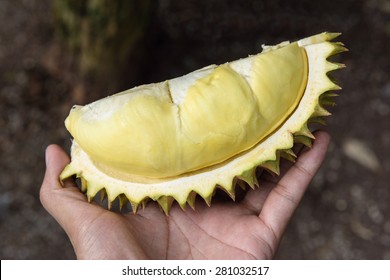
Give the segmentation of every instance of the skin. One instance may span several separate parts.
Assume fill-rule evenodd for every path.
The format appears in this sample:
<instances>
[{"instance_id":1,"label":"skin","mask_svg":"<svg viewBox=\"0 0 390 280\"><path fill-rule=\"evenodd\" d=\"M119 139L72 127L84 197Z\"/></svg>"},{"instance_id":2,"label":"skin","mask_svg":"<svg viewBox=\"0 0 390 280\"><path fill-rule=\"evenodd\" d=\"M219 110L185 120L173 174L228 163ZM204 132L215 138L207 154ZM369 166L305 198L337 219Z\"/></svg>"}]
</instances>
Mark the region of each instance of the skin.
<instances>
[{"instance_id":1,"label":"skin","mask_svg":"<svg viewBox=\"0 0 390 280\"><path fill-rule=\"evenodd\" d=\"M46 149L46 173L41 187L40 198L44 207L57 221L68 235L78 259L273 259L283 234L295 210L298 206L311 180L323 161L329 142L329 135L321 131L315 133L315 139L312 149L302 149L295 164L282 163L282 171L280 176L262 175L259 180L262 187L237 194L236 202L219 195L213 199L211 208L207 206L201 199L197 198L195 210L189 208L183 212L178 205L174 204L168 217L154 203L150 203L136 215L132 213L120 213L107 210L95 203L90 204L79 190L74 181L69 179L62 186L59 180L59 174L69 161L69 157L59 146L51 145Z\"/></svg>"}]
</instances>

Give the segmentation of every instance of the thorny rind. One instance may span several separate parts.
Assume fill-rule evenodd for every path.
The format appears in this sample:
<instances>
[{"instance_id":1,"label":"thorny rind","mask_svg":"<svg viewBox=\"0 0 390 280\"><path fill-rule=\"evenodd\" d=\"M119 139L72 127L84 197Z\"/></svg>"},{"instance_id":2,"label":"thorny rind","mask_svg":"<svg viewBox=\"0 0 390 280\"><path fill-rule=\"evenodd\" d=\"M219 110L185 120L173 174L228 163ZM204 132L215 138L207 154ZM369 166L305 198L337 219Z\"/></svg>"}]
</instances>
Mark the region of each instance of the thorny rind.
<instances>
[{"instance_id":1,"label":"thorny rind","mask_svg":"<svg viewBox=\"0 0 390 280\"><path fill-rule=\"evenodd\" d=\"M109 210L113 202L118 198L120 210L129 201L135 214L141 206L143 209L150 200L156 201L167 216L171 207L175 200L184 211L187 203L194 210L196 196L200 195L209 206L217 188L224 190L233 200L235 196L235 185L245 187L246 184L253 189L259 187L256 172L257 168L262 168L274 174L279 175L280 157L292 161L297 157L292 150L294 143L302 143L310 148L314 138L307 124L313 122L324 124L324 118L331 114L325 107L334 105L334 97L338 96L333 91L342 89L328 77L328 73L345 67L345 65L327 61L329 57L347 50L341 42L328 42L341 34L337 33L323 33L297 41L299 45L305 48L308 56L309 68L309 75L315 75L313 79L308 81L307 91L310 95L305 95L292 115L301 114L293 121L287 120L271 135L244 154L247 159L239 162L241 156L225 164L192 173L184 174L176 178L167 178L162 182L157 180L156 183L128 182L114 178L110 178L95 167L93 163L77 144L73 141L72 152L72 162L64 170L61 175L61 181L74 175L81 179L81 189L87 196L90 202L100 191L101 199L107 198ZM271 52L276 49L282 48L289 44L284 42L275 46L264 46L264 52ZM274 150L260 154L261 148L268 145ZM317 85L311 89L310 81ZM266 144L272 140L277 144ZM232 161L239 161L233 167ZM202 175L207 173L207 177Z\"/></svg>"}]
</instances>

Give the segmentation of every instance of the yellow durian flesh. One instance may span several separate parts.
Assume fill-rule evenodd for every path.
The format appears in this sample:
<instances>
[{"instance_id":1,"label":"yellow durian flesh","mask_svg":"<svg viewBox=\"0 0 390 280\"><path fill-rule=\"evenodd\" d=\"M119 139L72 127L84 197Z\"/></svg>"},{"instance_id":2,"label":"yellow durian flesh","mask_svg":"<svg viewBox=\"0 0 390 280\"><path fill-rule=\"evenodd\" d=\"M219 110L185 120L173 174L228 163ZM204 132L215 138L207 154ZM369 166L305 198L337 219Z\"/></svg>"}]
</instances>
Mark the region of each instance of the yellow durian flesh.
<instances>
[{"instance_id":1,"label":"yellow durian flesh","mask_svg":"<svg viewBox=\"0 0 390 280\"><path fill-rule=\"evenodd\" d=\"M326 73L341 66L325 61L328 56L344 50L339 44L327 42L338 34L324 33L291 44L285 43L272 47L265 47L263 53L219 66L210 66L173 80L155 84L141 86L106 98L82 107L75 105L66 121L67 128L74 138L72 149L72 161L60 177L65 178L75 174L82 178L83 186L89 197L94 197L98 191L105 188L109 202L121 195L121 201L128 199L136 209L138 204L149 198L157 200L166 212L174 199L183 207L194 198L194 193L201 194L208 203L217 184L231 194L234 190L233 181L235 177L244 180L251 185L255 184L254 170L259 164L265 167L276 166L281 151L288 151L293 145L293 134L298 138L310 136L306 124L310 117L328 114L319 104L319 95L338 87L328 79Z\"/></svg>"},{"instance_id":2,"label":"yellow durian flesh","mask_svg":"<svg viewBox=\"0 0 390 280\"><path fill-rule=\"evenodd\" d=\"M252 147L278 127L297 106L306 85L307 63L304 51L296 43L275 51L246 58L245 66L250 66L249 74L246 78L242 75L249 70L240 66L240 61L209 68L186 89L171 87L169 81L139 87L98 101L83 107L79 106L72 110L65 125L76 141L95 163L101 169L112 174L125 173L154 178L170 177L197 170L222 162ZM183 101L176 104L172 96L185 96ZM282 76L279 69L284 69ZM174 82L180 83L180 78Z\"/></svg>"}]
</instances>

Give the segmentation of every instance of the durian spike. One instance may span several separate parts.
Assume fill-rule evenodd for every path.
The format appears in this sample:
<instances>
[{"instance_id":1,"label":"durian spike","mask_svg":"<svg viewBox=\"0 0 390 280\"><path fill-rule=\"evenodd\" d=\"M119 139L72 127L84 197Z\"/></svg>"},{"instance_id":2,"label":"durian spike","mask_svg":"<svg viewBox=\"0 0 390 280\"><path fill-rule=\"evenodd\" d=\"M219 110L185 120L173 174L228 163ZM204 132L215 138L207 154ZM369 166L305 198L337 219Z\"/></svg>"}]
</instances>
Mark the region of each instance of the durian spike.
<instances>
[{"instance_id":1,"label":"durian spike","mask_svg":"<svg viewBox=\"0 0 390 280\"><path fill-rule=\"evenodd\" d=\"M245 191L247 189L247 185L250 185L244 181L240 179L238 181L237 179L237 184L241 189Z\"/></svg>"},{"instance_id":2,"label":"durian spike","mask_svg":"<svg viewBox=\"0 0 390 280\"><path fill-rule=\"evenodd\" d=\"M322 106L335 106L336 102L335 104L334 98L339 96L338 94L330 92L326 93L324 93L324 94L320 96L320 100L319 101Z\"/></svg>"},{"instance_id":3,"label":"durian spike","mask_svg":"<svg viewBox=\"0 0 390 280\"><path fill-rule=\"evenodd\" d=\"M174 200L174 198L170 196L161 196L161 197L157 199L157 201L161 208L167 216L169 213L169 211L171 207Z\"/></svg>"},{"instance_id":4,"label":"durian spike","mask_svg":"<svg viewBox=\"0 0 390 280\"><path fill-rule=\"evenodd\" d=\"M327 40L330 41L338 37L343 33L340 32L330 32L326 33L327 35Z\"/></svg>"},{"instance_id":5,"label":"durian spike","mask_svg":"<svg viewBox=\"0 0 390 280\"><path fill-rule=\"evenodd\" d=\"M232 183L231 186L233 187L228 188L221 186L217 186L217 188L222 190L223 191L234 201L235 201L235 191L234 189L235 183Z\"/></svg>"},{"instance_id":6,"label":"durian spike","mask_svg":"<svg viewBox=\"0 0 390 280\"><path fill-rule=\"evenodd\" d=\"M334 92L327 92L323 94L319 97L322 98L320 97L326 98L330 98L339 97L339 94Z\"/></svg>"},{"instance_id":7,"label":"durian spike","mask_svg":"<svg viewBox=\"0 0 390 280\"><path fill-rule=\"evenodd\" d=\"M330 56L331 56L344 52L349 51L344 45L343 43L339 42L332 42L333 46L334 44L334 49L331 53Z\"/></svg>"},{"instance_id":8,"label":"durian spike","mask_svg":"<svg viewBox=\"0 0 390 280\"><path fill-rule=\"evenodd\" d=\"M209 206L210 208L212 198L215 192L215 188L214 191L212 194L205 196L200 195L204 200L208 207Z\"/></svg>"},{"instance_id":9,"label":"durian spike","mask_svg":"<svg viewBox=\"0 0 390 280\"><path fill-rule=\"evenodd\" d=\"M305 123L298 132L295 133L295 135L297 135L304 136L308 138L312 139L316 138L314 136L309 129L306 123Z\"/></svg>"},{"instance_id":10,"label":"durian spike","mask_svg":"<svg viewBox=\"0 0 390 280\"><path fill-rule=\"evenodd\" d=\"M329 70L330 71L338 70L341 69L346 68L346 65L342 63L335 62L331 61L333 62L329 62L334 65L333 69Z\"/></svg>"},{"instance_id":11,"label":"durian spike","mask_svg":"<svg viewBox=\"0 0 390 280\"><path fill-rule=\"evenodd\" d=\"M103 202L103 200L107 197L107 193L105 189L103 188L100 192L100 201Z\"/></svg>"},{"instance_id":12,"label":"durian spike","mask_svg":"<svg viewBox=\"0 0 390 280\"><path fill-rule=\"evenodd\" d=\"M239 174L238 178L247 183L250 187L250 188L254 189L259 185L257 180L256 171L256 167L249 169L244 172L240 175Z\"/></svg>"},{"instance_id":13,"label":"durian spike","mask_svg":"<svg viewBox=\"0 0 390 280\"><path fill-rule=\"evenodd\" d=\"M86 178L80 177L81 185L81 190L84 194L87 190L87 180L84 179Z\"/></svg>"},{"instance_id":14,"label":"durian spike","mask_svg":"<svg viewBox=\"0 0 390 280\"><path fill-rule=\"evenodd\" d=\"M331 87L330 85L327 91L322 94L322 95L327 93L328 92L334 91L338 91L342 89L333 78L328 76L328 78L332 83Z\"/></svg>"},{"instance_id":15,"label":"durian spike","mask_svg":"<svg viewBox=\"0 0 390 280\"><path fill-rule=\"evenodd\" d=\"M177 200L178 203L182 210L185 211L186 209L186 207L187 201L182 202L184 201L179 201Z\"/></svg>"},{"instance_id":16,"label":"durian spike","mask_svg":"<svg viewBox=\"0 0 390 280\"><path fill-rule=\"evenodd\" d=\"M278 151L276 154L276 159L274 160L266 161L259 166L265 169L271 173L271 174L275 175L279 175L280 173L280 156Z\"/></svg>"},{"instance_id":17,"label":"durian spike","mask_svg":"<svg viewBox=\"0 0 390 280\"><path fill-rule=\"evenodd\" d=\"M134 214L137 214L138 208L139 208L139 204L131 201L129 200L132 210ZM145 208L146 202L145 204L143 200L141 203L143 209Z\"/></svg>"},{"instance_id":18,"label":"durian spike","mask_svg":"<svg viewBox=\"0 0 390 280\"><path fill-rule=\"evenodd\" d=\"M322 125L326 126L324 125L326 125L326 121L324 117L311 117L308 121L308 123L314 123Z\"/></svg>"},{"instance_id":19,"label":"durian spike","mask_svg":"<svg viewBox=\"0 0 390 280\"><path fill-rule=\"evenodd\" d=\"M332 106L332 107L336 105L335 101L334 101L331 99L322 99L321 101L321 105L326 106Z\"/></svg>"},{"instance_id":20,"label":"durian spike","mask_svg":"<svg viewBox=\"0 0 390 280\"><path fill-rule=\"evenodd\" d=\"M331 115L331 113L320 105L321 104L317 104L314 112L312 115L312 117L316 117L329 116Z\"/></svg>"},{"instance_id":21,"label":"durian spike","mask_svg":"<svg viewBox=\"0 0 390 280\"><path fill-rule=\"evenodd\" d=\"M294 135L294 142L303 144L304 145L310 148L312 147L312 139L302 135Z\"/></svg>"},{"instance_id":22,"label":"durian spike","mask_svg":"<svg viewBox=\"0 0 390 280\"><path fill-rule=\"evenodd\" d=\"M84 176L81 176L81 172L77 172L72 166L71 164L68 164L61 173L60 176L60 180L62 184L63 182L63 180L67 178L71 177L75 175L77 177L75 178L80 178Z\"/></svg>"},{"instance_id":23,"label":"durian spike","mask_svg":"<svg viewBox=\"0 0 390 280\"><path fill-rule=\"evenodd\" d=\"M193 191L191 192L190 192L187 198L187 202L190 207L194 210L195 210L195 204L197 193Z\"/></svg>"},{"instance_id":24,"label":"durian spike","mask_svg":"<svg viewBox=\"0 0 390 280\"><path fill-rule=\"evenodd\" d=\"M148 203L150 199L148 198L146 198L141 201L142 202L137 203L131 202L129 199L130 203L130 204L134 214L136 214L138 211L139 207L143 208L142 209L142 211L144 211L146 206Z\"/></svg>"},{"instance_id":25,"label":"durian spike","mask_svg":"<svg viewBox=\"0 0 390 280\"><path fill-rule=\"evenodd\" d=\"M118 200L119 198L119 206L121 212L123 208L129 200L127 198L124 194L120 194Z\"/></svg>"},{"instance_id":26,"label":"durian spike","mask_svg":"<svg viewBox=\"0 0 390 280\"><path fill-rule=\"evenodd\" d=\"M290 149L285 149L287 150L281 150L280 155L282 158L286 159L291 162L295 162L296 161L296 157L297 157L294 152Z\"/></svg>"}]
</instances>

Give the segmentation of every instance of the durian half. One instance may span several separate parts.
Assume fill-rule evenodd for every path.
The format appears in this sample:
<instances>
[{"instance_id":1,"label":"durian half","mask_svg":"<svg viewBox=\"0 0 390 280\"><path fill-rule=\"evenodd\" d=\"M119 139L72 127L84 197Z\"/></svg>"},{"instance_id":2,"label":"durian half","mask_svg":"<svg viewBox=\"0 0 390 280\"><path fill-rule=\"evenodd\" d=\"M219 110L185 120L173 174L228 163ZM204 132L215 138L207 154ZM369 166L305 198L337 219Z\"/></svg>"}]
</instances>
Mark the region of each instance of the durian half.
<instances>
[{"instance_id":1,"label":"durian half","mask_svg":"<svg viewBox=\"0 0 390 280\"><path fill-rule=\"evenodd\" d=\"M175 199L184 210L187 203L193 208L196 194L201 195L209 205L216 188L221 188L234 197L235 182L241 180L253 187L257 185L256 168L261 167L278 173L280 156L292 159L296 157L291 149L296 141L310 145L313 136L307 126L308 120L319 120L330 113L322 106L332 103L333 91L341 88L328 78L327 73L343 67L344 65L327 61L328 57L346 50L342 43L329 42L339 33L322 33L293 43L285 42L275 46L263 46L262 53L221 65L212 65L178 78L158 83L143 85L105 98L84 106L74 106L65 122L66 127L73 137L71 152L71 163L62 171L61 180L75 175L81 179L82 189L87 194L89 201L100 191L107 196L109 206L118 197L121 207L129 200L134 212L149 199L157 201L166 214Z\"/></svg>"}]
</instances>

